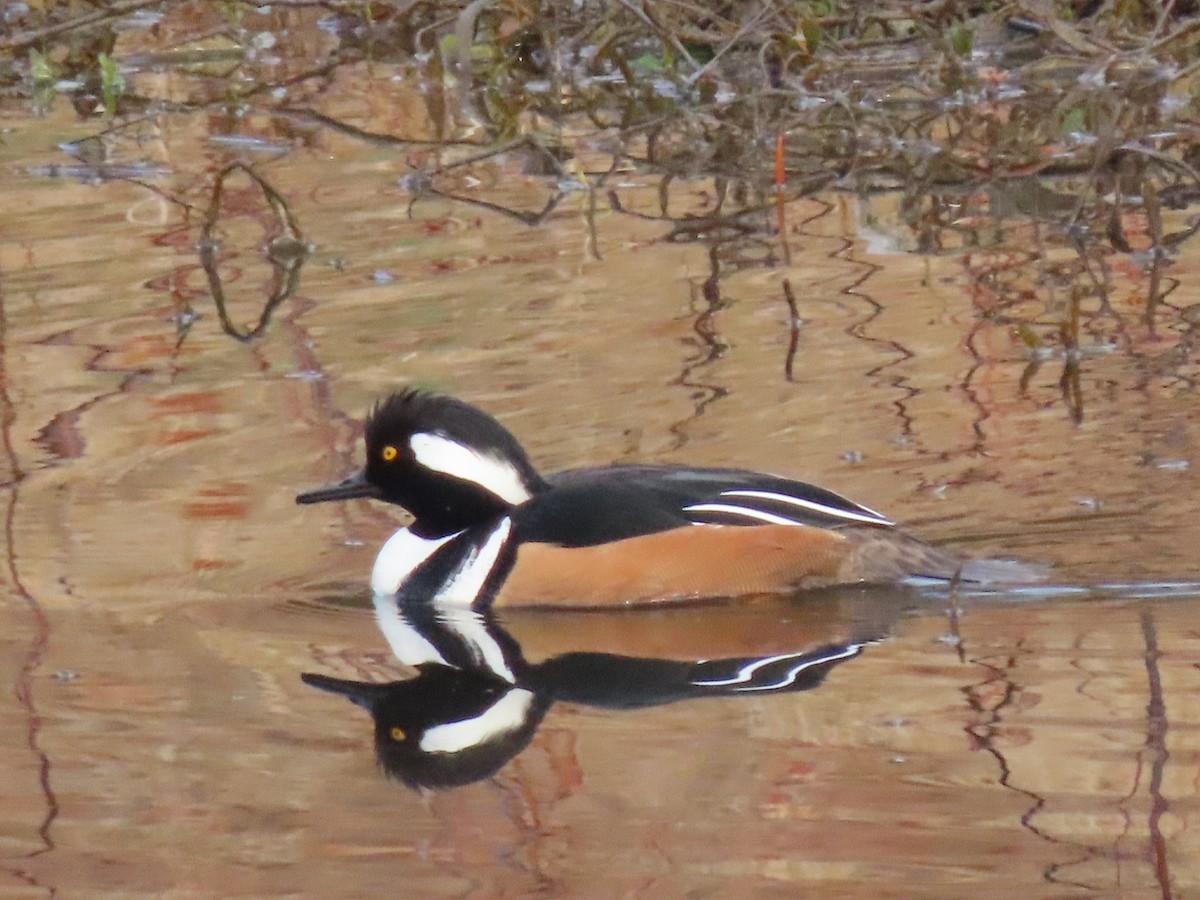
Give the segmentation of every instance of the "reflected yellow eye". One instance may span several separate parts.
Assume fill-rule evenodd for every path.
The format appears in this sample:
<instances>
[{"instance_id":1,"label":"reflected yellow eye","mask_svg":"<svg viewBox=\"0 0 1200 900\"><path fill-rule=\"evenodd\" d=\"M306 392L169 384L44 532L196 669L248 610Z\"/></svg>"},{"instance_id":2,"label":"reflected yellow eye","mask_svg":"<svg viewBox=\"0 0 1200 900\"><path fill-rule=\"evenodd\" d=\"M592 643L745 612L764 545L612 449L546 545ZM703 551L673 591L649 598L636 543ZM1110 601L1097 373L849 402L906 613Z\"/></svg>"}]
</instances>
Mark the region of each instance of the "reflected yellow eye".
<instances>
[{"instance_id":1,"label":"reflected yellow eye","mask_svg":"<svg viewBox=\"0 0 1200 900\"><path fill-rule=\"evenodd\" d=\"M382 459L386 462L390 462L396 459L398 452L396 447L389 445L382 447L381 454Z\"/></svg>"},{"instance_id":2,"label":"reflected yellow eye","mask_svg":"<svg viewBox=\"0 0 1200 900\"><path fill-rule=\"evenodd\" d=\"M404 730L398 727L393 727L390 732L390 735L393 740L397 742L403 742L406 737Z\"/></svg>"}]
</instances>

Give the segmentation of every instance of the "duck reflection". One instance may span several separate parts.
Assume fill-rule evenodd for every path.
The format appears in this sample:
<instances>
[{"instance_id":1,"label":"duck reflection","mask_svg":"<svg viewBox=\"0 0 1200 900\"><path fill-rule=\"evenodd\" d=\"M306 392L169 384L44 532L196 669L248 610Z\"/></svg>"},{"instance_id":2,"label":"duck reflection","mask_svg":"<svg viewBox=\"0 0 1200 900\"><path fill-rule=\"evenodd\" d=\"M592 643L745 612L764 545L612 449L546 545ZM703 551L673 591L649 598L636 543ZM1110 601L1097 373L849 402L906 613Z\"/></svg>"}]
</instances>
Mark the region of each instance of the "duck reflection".
<instances>
[{"instance_id":1,"label":"duck reflection","mask_svg":"<svg viewBox=\"0 0 1200 900\"><path fill-rule=\"evenodd\" d=\"M904 603L895 591L858 589L791 602L776 600L748 606L695 608L629 613L564 613L510 614L503 623L491 612L403 604L392 595L375 599L377 620L397 659L417 670L413 678L387 683L369 683L304 672L302 678L307 685L346 697L369 712L374 720L377 758L385 772L413 788L450 788L490 777L527 746L552 705L558 701L614 710L648 708L696 698L750 696L811 690L821 685L833 668L858 656L868 644L884 638Z\"/></svg>"}]
</instances>

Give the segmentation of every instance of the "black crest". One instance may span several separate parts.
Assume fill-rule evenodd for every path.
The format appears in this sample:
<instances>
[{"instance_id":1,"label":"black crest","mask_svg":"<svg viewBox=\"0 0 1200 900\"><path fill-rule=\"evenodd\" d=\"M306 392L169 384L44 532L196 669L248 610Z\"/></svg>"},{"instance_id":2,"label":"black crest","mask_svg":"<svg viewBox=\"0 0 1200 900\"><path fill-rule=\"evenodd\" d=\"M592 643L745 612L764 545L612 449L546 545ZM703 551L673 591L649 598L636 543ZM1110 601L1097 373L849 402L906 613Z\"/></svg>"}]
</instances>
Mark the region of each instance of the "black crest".
<instances>
[{"instance_id":1,"label":"black crest","mask_svg":"<svg viewBox=\"0 0 1200 900\"><path fill-rule=\"evenodd\" d=\"M451 397L409 388L394 393L375 404L365 424L365 438L368 449L391 444L403 444L415 433L430 433L449 438L478 451L508 460L531 476L535 472L524 450L515 437L494 418L473 406Z\"/></svg>"},{"instance_id":2,"label":"black crest","mask_svg":"<svg viewBox=\"0 0 1200 900\"><path fill-rule=\"evenodd\" d=\"M404 507L416 518L412 531L424 537L444 536L490 520L512 507L512 498L490 489L486 482L477 482L419 460L411 444L415 435L427 434L462 446L465 450L496 462L499 471L510 470L530 495L547 487L515 438L495 419L470 405L450 397L408 389L394 393L376 404L365 423L366 452L365 481L376 489L380 498Z\"/></svg>"}]
</instances>

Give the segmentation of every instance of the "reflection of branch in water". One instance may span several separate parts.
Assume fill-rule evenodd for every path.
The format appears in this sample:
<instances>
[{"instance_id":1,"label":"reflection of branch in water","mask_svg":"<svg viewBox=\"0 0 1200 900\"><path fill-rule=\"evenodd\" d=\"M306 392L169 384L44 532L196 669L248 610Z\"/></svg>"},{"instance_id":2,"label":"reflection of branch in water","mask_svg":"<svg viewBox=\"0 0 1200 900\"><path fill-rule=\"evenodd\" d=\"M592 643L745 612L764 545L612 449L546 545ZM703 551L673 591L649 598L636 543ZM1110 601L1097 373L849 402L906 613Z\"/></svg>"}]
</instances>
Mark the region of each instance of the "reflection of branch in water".
<instances>
[{"instance_id":1,"label":"reflection of branch in water","mask_svg":"<svg viewBox=\"0 0 1200 900\"><path fill-rule=\"evenodd\" d=\"M551 149L534 136L525 136L459 160L449 162L427 171L414 172L405 179L413 195L406 213L411 218L415 204L428 195L471 206L514 219L532 228L546 221L568 192L560 188L551 193L542 210L535 212L520 211L499 203L453 193L435 187L432 180L436 176L458 168L471 165L499 155L524 148L537 151L540 162L549 165L552 171L560 177L565 176L560 160Z\"/></svg>"},{"instance_id":2,"label":"reflection of branch in water","mask_svg":"<svg viewBox=\"0 0 1200 900\"><path fill-rule=\"evenodd\" d=\"M201 233L198 247L201 264L206 274L223 330L238 341L249 342L263 333L275 308L285 299L293 294L298 284L301 270L309 252L298 225L285 199L248 165L238 162L226 166L216 176L211 201ZM274 216L273 233L267 238L266 257L273 271L271 292L260 314L256 325L248 330L240 329L231 321L216 254L219 244L214 234L220 221L225 180L236 171L244 172L261 190Z\"/></svg>"},{"instance_id":3,"label":"reflection of branch in water","mask_svg":"<svg viewBox=\"0 0 1200 900\"><path fill-rule=\"evenodd\" d=\"M785 278L782 282L783 293L789 312L789 343L785 358L784 369L785 379L789 382L794 382L794 360L798 348L799 334L801 323L796 299L789 280Z\"/></svg>"},{"instance_id":4,"label":"reflection of branch in water","mask_svg":"<svg viewBox=\"0 0 1200 900\"><path fill-rule=\"evenodd\" d=\"M1062 264L1049 264L1043 257L1039 234L1035 232L1035 250L1007 253L999 263L974 267L969 256L964 264L976 289L973 304L978 315L968 331L964 346L972 358L972 364L962 382L962 389L978 413L972 423L976 438L975 451L982 451L985 434L983 426L992 413L978 398L972 386L975 375L988 362L976 347L976 338L985 328L1000 325L1013 327L1028 351L1028 359L1018 379L1017 396L1029 398L1032 381L1047 360L1059 356L1046 347L1044 338L1032 327L1051 325L1023 313L1021 307L1038 298L1034 288L1022 287L1017 278L1027 266L1038 265L1035 283L1053 294L1055 284L1063 284L1069 293L1065 300L1066 315L1054 323L1049 341L1061 349L1063 367L1057 382L1060 397L1073 423L1077 425L1084 419L1085 404L1082 386L1082 364L1089 351L1080 345L1080 335L1086 329L1099 345L1103 336L1098 330L1101 320L1112 318L1118 333L1124 333L1124 323L1108 301L1108 276L1106 268L1098 274L1090 267L1084 244L1076 244L1077 257L1069 273L1062 273ZM1082 311L1084 298L1098 301L1098 311L1085 316ZM1000 278L1004 272L1013 275L1011 283ZM1042 306L1056 308L1049 299ZM1087 280L1080 278L1081 272L1089 275Z\"/></svg>"},{"instance_id":5,"label":"reflection of branch in water","mask_svg":"<svg viewBox=\"0 0 1200 900\"><path fill-rule=\"evenodd\" d=\"M411 219L413 207L423 197L432 196L461 203L492 212L514 219L528 226L536 226L542 224L551 214L566 195L565 192L559 191L550 196L542 210L535 212L527 212L514 209L492 202L442 191L428 186L419 194L414 196L408 207L407 214Z\"/></svg>"},{"instance_id":6,"label":"reflection of branch in water","mask_svg":"<svg viewBox=\"0 0 1200 900\"><path fill-rule=\"evenodd\" d=\"M1013 772L1005 753L997 744L997 739L1002 737L1003 710L1011 706L1021 691L1021 687L1012 676L1023 648L1019 645L999 666L974 657L969 661L987 670L990 674L979 682L965 686L961 690L976 720L964 729L973 742L976 749L984 751L994 759L999 770L998 783L1006 789L1029 799L1032 803L1020 817L1020 825L1035 836L1047 843L1080 850L1084 855L1079 859L1063 863L1051 863L1043 873L1043 878L1052 884L1092 889L1091 885L1082 882L1065 880L1058 877L1059 870L1082 863L1105 854L1099 848L1082 846L1072 841L1059 838L1049 833L1034 823L1034 819L1047 806L1047 799L1035 791L1013 784ZM1000 695L993 703L987 700L989 688L998 682L1002 688Z\"/></svg>"},{"instance_id":7,"label":"reflection of branch in water","mask_svg":"<svg viewBox=\"0 0 1200 900\"><path fill-rule=\"evenodd\" d=\"M724 236L762 233L762 224L755 222L743 222L742 220L756 216L770 208L766 206L741 209L734 213L717 216L672 216L664 213L656 215L626 208L615 190L610 189L606 194L611 211L643 220L667 223L673 228L664 238L677 243L711 238L715 234Z\"/></svg>"},{"instance_id":8,"label":"reflection of branch in water","mask_svg":"<svg viewBox=\"0 0 1200 900\"><path fill-rule=\"evenodd\" d=\"M1069 353L1065 359L1062 373L1059 380L1059 387L1073 424L1078 425L1082 423L1084 416L1084 405L1080 375L1080 360L1077 353Z\"/></svg>"},{"instance_id":9,"label":"reflection of branch in water","mask_svg":"<svg viewBox=\"0 0 1200 900\"><path fill-rule=\"evenodd\" d=\"M980 453L984 450L985 438L984 424L991 416L991 411L981 399L974 386L975 375L987 364L985 358L976 347L976 339L986 322L984 318L977 318L971 323L962 345L970 357L971 361L960 383L960 388L968 403L975 411L971 421L971 425L974 442L967 450L973 454ZM1023 372L1020 393L1024 395L1027 385ZM1030 377L1036 369L1028 373Z\"/></svg>"},{"instance_id":10,"label":"reflection of branch in water","mask_svg":"<svg viewBox=\"0 0 1200 900\"><path fill-rule=\"evenodd\" d=\"M864 374L868 377L875 377L891 367L900 365L914 358L915 354L898 341L884 338L877 338L867 333L867 326L884 312L885 307L861 288L872 277L881 270L882 266L859 259L853 259L849 255L856 243L850 239L844 239L841 247L831 253L829 257L843 260L862 267L862 273L840 290L843 295L856 298L870 307L868 315L845 330L848 335L864 342L882 346L895 352L899 356L870 369ZM921 393L920 389L909 385L907 376L898 372L885 382L892 387L902 392L902 396L891 402L900 423L900 437L911 438L913 431L913 418L908 409L908 402Z\"/></svg>"},{"instance_id":11,"label":"reflection of branch in water","mask_svg":"<svg viewBox=\"0 0 1200 900\"><path fill-rule=\"evenodd\" d=\"M45 720L34 691L49 643L53 627L43 605L24 583L21 574L16 546L17 512L21 483L25 477L13 440L12 429L17 420L16 408L10 393L10 375L8 363L8 312L5 294L0 284L0 451L4 464L7 492L3 531L5 565L10 589L32 618L28 647L12 685L12 693L24 720L24 743L34 763L44 810L36 832L40 845L22 855L9 858L0 870L35 889L54 895L55 889L21 867L17 860L40 856L56 849L51 829L60 812L60 805L51 781L51 757L42 743L41 731Z\"/></svg>"},{"instance_id":12,"label":"reflection of branch in water","mask_svg":"<svg viewBox=\"0 0 1200 900\"><path fill-rule=\"evenodd\" d=\"M494 145L468 157L441 165L427 173L431 177L458 168L471 165L501 155L521 149L527 149L536 151L553 172L560 177L566 176L559 155L534 135L526 135L500 145Z\"/></svg>"},{"instance_id":13,"label":"reflection of branch in water","mask_svg":"<svg viewBox=\"0 0 1200 900\"><path fill-rule=\"evenodd\" d=\"M1150 281L1143 321L1153 337L1155 333L1155 315L1158 305L1177 287L1177 281L1164 291L1161 287L1162 270L1167 260L1167 251L1195 234L1200 227L1200 219L1194 220L1189 227L1168 235L1163 234L1162 210L1163 204L1162 193L1148 176L1144 164L1139 169L1137 200L1145 211L1147 222L1147 235L1151 240ZM1190 184L1189 190L1200 188L1200 174L1187 162L1133 142L1128 142L1118 147L1118 153L1129 157L1142 156L1182 175ZM1121 228L1120 213L1120 194L1112 207L1113 212L1109 230L1110 241L1123 252L1132 252Z\"/></svg>"},{"instance_id":14,"label":"reflection of branch in water","mask_svg":"<svg viewBox=\"0 0 1200 900\"><path fill-rule=\"evenodd\" d=\"M723 177L716 177L717 202L716 211L710 215L669 215L664 191L676 176L667 172L659 182L659 215L626 208L616 190L610 189L606 194L611 211L647 221L658 221L671 224L672 229L667 236L669 240L683 242L714 237L715 232L731 232L735 234L761 234L769 232L769 225L762 217L775 208L778 201L774 199L764 202L742 206L732 213L722 213L728 184ZM829 186L836 178L831 174L821 173L809 178L782 198L785 204L809 197L817 191ZM649 163L644 163L647 167L660 168Z\"/></svg>"},{"instance_id":15,"label":"reflection of branch in water","mask_svg":"<svg viewBox=\"0 0 1200 900\"><path fill-rule=\"evenodd\" d=\"M30 47L54 37L70 32L108 22L144 8L161 5L161 0L118 0L118 2L109 3L103 8L63 22L56 23L0 39L0 52Z\"/></svg>"},{"instance_id":16,"label":"reflection of branch in water","mask_svg":"<svg viewBox=\"0 0 1200 900\"><path fill-rule=\"evenodd\" d=\"M693 373L712 364L721 358L729 346L720 337L715 324L715 315L727 306L720 294L720 270L719 245L714 242L709 248L710 273L699 288L692 287L692 305L696 306L697 292L705 304L691 324L698 339L686 339L685 343L698 351L685 360L678 377L670 383L690 389L689 398L693 403L693 410L690 415L670 425L668 430L676 437L671 449L678 449L688 442L685 426L701 417L709 406L728 395L728 388L715 384L692 380Z\"/></svg>"},{"instance_id":17,"label":"reflection of branch in water","mask_svg":"<svg viewBox=\"0 0 1200 900\"><path fill-rule=\"evenodd\" d=\"M1164 900L1173 897L1167 853L1166 841L1161 828L1162 816L1169 810L1169 804L1162 792L1164 770L1169 757L1167 746L1168 721L1158 663L1161 655L1158 645L1155 621L1152 614L1147 611L1141 614L1141 627L1145 649L1144 658L1148 682L1147 722L1145 748L1151 757L1151 774L1148 789L1151 800L1151 808L1147 824L1155 877Z\"/></svg>"},{"instance_id":18,"label":"reflection of branch in water","mask_svg":"<svg viewBox=\"0 0 1200 900\"><path fill-rule=\"evenodd\" d=\"M1064 351L1064 368L1059 380L1060 391L1073 424L1078 425L1084 420L1084 406L1080 376L1081 364L1079 338L1081 291L1077 286L1072 286L1066 320L1060 324L1060 341Z\"/></svg>"},{"instance_id":19,"label":"reflection of branch in water","mask_svg":"<svg viewBox=\"0 0 1200 900\"><path fill-rule=\"evenodd\" d=\"M339 120L331 116L314 110L296 107L285 107L272 110L271 114L282 119L317 125L371 145L395 147L419 147L482 146L475 141L456 141L452 139L422 139L404 138L384 133L373 132Z\"/></svg>"}]
</instances>

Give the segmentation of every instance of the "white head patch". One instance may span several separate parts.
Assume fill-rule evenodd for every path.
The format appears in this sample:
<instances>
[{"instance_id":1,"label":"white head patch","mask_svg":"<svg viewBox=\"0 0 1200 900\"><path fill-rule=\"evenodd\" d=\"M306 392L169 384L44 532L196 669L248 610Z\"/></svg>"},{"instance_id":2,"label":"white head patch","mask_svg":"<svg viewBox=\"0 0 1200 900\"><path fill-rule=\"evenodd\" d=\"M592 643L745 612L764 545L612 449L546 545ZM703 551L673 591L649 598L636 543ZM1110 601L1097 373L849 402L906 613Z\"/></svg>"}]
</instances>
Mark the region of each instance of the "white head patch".
<instances>
[{"instance_id":1,"label":"white head patch","mask_svg":"<svg viewBox=\"0 0 1200 900\"><path fill-rule=\"evenodd\" d=\"M437 434L421 432L412 435L408 440L416 461L424 467L477 485L512 505L518 505L530 499L531 494L518 470L508 461L473 449L453 439Z\"/></svg>"}]
</instances>

